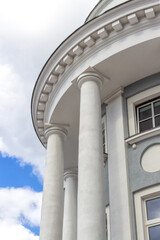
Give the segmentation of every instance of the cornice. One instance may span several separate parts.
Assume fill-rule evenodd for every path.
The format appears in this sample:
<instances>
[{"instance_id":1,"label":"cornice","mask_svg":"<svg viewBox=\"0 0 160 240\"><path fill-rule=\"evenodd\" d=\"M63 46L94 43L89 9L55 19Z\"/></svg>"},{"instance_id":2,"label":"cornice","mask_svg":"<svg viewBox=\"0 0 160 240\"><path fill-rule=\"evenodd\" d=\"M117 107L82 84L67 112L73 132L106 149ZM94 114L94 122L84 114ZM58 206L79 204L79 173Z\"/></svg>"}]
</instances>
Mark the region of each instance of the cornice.
<instances>
[{"instance_id":1,"label":"cornice","mask_svg":"<svg viewBox=\"0 0 160 240\"><path fill-rule=\"evenodd\" d=\"M158 17L160 12L160 7L159 0L134 0L136 1L126 2L123 6L119 6L97 18L84 25L80 28L64 42L60 46L54 53L50 58L42 70L39 76L35 86L32 98L32 118L35 129L39 138L44 146L46 142L44 135L44 116L46 105L51 94L58 92L61 85L61 81L66 79L62 77L76 62L81 60L88 52L94 51L95 46L102 45L102 41L112 41L111 37L113 32L117 37L120 36L125 35L125 29L127 25L131 28L137 27L139 25L144 24L142 20L144 19L147 21L152 21Z\"/></svg>"},{"instance_id":2,"label":"cornice","mask_svg":"<svg viewBox=\"0 0 160 240\"><path fill-rule=\"evenodd\" d=\"M108 8L107 6L112 2L112 0L102 0L97 3L97 4L90 13L86 19L85 23L86 22L87 22L98 16L102 15L104 12L109 11L109 10L114 8L120 5L124 4L128 1L132 1L130 0L126 0L126 2L118 3L117 4L113 6ZM106 8L107 7L107 10L103 10Z\"/></svg>"},{"instance_id":3,"label":"cornice","mask_svg":"<svg viewBox=\"0 0 160 240\"><path fill-rule=\"evenodd\" d=\"M106 105L107 104L115 98L119 96L122 96L124 91L123 87L120 88L110 94L107 98L103 99L103 101Z\"/></svg>"}]
</instances>

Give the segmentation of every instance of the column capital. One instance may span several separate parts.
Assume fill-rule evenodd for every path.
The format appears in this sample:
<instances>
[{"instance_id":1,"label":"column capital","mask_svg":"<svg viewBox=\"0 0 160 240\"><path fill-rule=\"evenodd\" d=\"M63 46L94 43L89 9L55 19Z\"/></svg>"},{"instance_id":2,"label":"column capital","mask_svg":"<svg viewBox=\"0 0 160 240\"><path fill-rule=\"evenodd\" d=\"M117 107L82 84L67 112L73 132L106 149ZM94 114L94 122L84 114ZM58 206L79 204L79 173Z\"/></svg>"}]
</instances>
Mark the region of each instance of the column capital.
<instances>
[{"instance_id":1,"label":"column capital","mask_svg":"<svg viewBox=\"0 0 160 240\"><path fill-rule=\"evenodd\" d=\"M81 88L82 84L88 81L95 81L99 86L100 87L102 86L102 82L103 80L101 76L100 75L100 74L93 72L85 72L87 73L83 73L79 76L77 80L79 88Z\"/></svg>"},{"instance_id":2,"label":"column capital","mask_svg":"<svg viewBox=\"0 0 160 240\"><path fill-rule=\"evenodd\" d=\"M66 179L70 177L75 178L79 177L78 176L78 169L76 168L71 168L73 169L69 169L64 172L64 179L66 182Z\"/></svg>"},{"instance_id":3,"label":"column capital","mask_svg":"<svg viewBox=\"0 0 160 240\"><path fill-rule=\"evenodd\" d=\"M45 135L46 139L50 138L48 137L54 134L58 134L64 136L62 137L66 137L68 132L67 133L67 129L61 125L56 124L50 125L45 131Z\"/></svg>"}]
</instances>

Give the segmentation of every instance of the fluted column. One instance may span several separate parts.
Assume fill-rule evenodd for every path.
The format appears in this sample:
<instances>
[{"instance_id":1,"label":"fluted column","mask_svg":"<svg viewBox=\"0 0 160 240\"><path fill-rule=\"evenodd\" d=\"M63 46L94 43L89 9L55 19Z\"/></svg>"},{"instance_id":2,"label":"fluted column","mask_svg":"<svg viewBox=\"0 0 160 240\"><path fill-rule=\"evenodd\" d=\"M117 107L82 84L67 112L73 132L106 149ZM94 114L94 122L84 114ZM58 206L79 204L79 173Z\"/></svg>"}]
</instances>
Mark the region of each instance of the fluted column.
<instances>
[{"instance_id":1,"label":"fluted column","mask_svg":"<svg viewBox=\"0 0 160 240\"><path fill-rule=\"evenodd\" d=\"M47 144L47 154L45 170L44 181L43 192L42 211L41 215L40 234L40 240L62 240L63 213L63 199L64 195L63 188L64 163L64 154L63 150L64 138L68 132L63 128L58 126L54 126L46 130L46 138L48 139Z\"/></svg>"},{"instance_id":2,"label":"fluted column","mask_svg":"<svg viewBox=\"0 0 160 240\"><path fill-rule=\"evenodd\" d=\"M65 190L64 209L63 228L63 240L76 240L77 238L77 173L78 173L77 169L71 169L67 171L66 171L64 175L65 183Z\"/></svg>"},{"instance_id":3,"label":"fluted column","mask_svg":"<svg viewBox=\"0 0 160 240\"><path fill-rule=\"evenodd\" d=\"M78 194L78 240L105 240L106 236L105 231L105 197L104 174L103 158L102 135L101 110L100 87L102 83L101 79L99 75L94 73L86 73L81 75L78 79L78 84L80 88L80 115L79 138L79 159Z\"/></svg>"}]
</instances>

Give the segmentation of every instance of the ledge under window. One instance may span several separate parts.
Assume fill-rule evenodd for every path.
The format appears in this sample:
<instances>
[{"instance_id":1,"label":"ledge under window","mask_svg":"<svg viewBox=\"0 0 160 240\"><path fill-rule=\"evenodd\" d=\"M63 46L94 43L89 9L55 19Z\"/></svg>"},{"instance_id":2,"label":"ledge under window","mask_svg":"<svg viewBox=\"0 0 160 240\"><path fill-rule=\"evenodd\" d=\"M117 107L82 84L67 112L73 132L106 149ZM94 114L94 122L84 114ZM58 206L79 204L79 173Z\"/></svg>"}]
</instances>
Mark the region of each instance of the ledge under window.
<instances>
[{"instance_id":1,"label":"ledge under window","mask_svg":"<svg viewBox=\"0 0 160 240\"><path fill-rule=\"evenodd\" d=\"M125 142L131 145L141 141L149 138L152 137L156 136L160 134L160 127L156 127L158 128L154 128L150 130L146 131L142 133L139 133L130 137L126 139L125 138Z\"/></svg>"}]
</instances>

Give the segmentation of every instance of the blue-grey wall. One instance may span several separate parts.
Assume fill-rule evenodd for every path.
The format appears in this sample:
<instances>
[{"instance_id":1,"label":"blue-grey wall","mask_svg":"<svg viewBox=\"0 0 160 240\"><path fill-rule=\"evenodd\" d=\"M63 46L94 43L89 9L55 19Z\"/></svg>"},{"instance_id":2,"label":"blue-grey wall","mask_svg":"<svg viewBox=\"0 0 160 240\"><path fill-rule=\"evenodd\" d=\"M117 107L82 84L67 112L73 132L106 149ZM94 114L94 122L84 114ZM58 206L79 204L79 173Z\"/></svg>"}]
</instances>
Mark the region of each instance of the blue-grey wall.
<instances>
[{"instance_id":1,"label":"blue-grey wall","mask_svg":"<svg viewBox=\"0 0 160 240\"><path fill-rule=\"evenodd\" d=\"M131 202L131 210L133 218L132 217L133 227L133 239L135 240L137 239L136 232L135 214L134 207L134 193L139 190L153 185L160 184L160 171L153 173L149 173L143 170L142 166L141 165L141 157L145 149L154 144L160 143L160 136L156 136L142 141L138 143L135 149L133 149L131 145L128 145L127 151L128 167L129 187ZM124 112L126 128L126 137L128 137L128 124L127 103L127 98L131 97L140 92L155 86L160 85L160 73L158 73L151 76L149 76L143 79L138 81L135 83L128 86L124 89Z\"/></svg>"}]
</instances>

